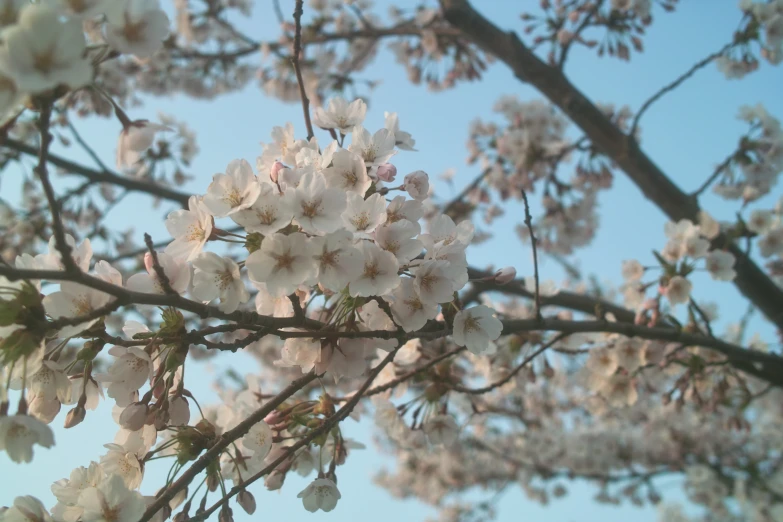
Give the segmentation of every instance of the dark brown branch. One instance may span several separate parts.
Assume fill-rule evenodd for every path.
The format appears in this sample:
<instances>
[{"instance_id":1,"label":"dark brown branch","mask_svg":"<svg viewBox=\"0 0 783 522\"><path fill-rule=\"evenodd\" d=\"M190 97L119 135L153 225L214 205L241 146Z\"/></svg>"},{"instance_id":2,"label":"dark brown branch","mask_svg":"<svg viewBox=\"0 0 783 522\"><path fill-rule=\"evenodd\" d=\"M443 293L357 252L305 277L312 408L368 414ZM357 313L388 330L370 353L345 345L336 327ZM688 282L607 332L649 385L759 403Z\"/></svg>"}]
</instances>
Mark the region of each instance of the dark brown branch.
<instances>
[{"instance_id":1,"label":"dark brown branch","mask_svg":"<svg viewBox=\"0 0 783 522\"><path fill-rule=\"evenodd\" d=\"M598 150L613 160L639 188L645 196L653 202L673 221L685 219L697 222L700 209L696 199L683 192L641 149L636 141L622 132L606 115L587 98L558 70L541 61L513 32L506 33L482 16L465 0L440 0L446 19L466 37L507 65L519 80L530 83L555 104L581 128ZM783 292L748 255L722 234L713 241L715 248L728 245L727 249L737 260L735 267L737 274L734 283L743 295L753 302L778 329L783 330Z\"/></svg>"},{"instance_id":2,"label":"dark brown branch","mask_svg":"<svg viewBox=\"0 0 783 522\"><path fill-rule=\"evenodd\" d=\"M52 113L52 106L49 100L44 100L37 120L37 125L40 137L40 145L37 153L38 163L34 170L40 180L51 212L53 233L56 247L61 256L61 262L66 271L70 273L79 273L80 269L72 257L72 247L67 243L64 228L61 218L59 205L49 178L47 163L49 159L49 148L52 140L52 136L49 130Z\"/></svg>"}]
</instances>

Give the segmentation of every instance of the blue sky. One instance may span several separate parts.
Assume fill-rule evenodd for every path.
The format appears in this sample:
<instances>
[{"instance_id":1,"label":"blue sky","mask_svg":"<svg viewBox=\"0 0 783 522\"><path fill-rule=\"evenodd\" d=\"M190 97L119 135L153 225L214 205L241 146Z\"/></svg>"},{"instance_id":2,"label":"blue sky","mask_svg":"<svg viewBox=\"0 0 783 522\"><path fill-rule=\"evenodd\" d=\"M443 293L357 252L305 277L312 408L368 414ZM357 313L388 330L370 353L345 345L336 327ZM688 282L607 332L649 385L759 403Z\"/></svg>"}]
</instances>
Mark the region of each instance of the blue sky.
<instances>
[{"instance_id":1,"label":"blue sky","mask_svg":"<svg viewBox=\"0 0 783 522\"><path fill-rule=\"evenodd\" d=\"M383 111L398 111L402 129L413 133L419 152L401 152L394 160L401 174L420 169L429 173L441 198L448 198L477 175L477 168L464 166L468 125L473 118L493 119L492 106L501 95L515 94L524 100L540 98L533 89L516 81L502 64L492 65L481 82L459 85L455 90L434 94L408 83L402 70L385 51L363 77L383 80L372 96L365 127L374 130L383 126ZM712 65L656 104L642 120L642 146L670 177L686 190L695 189L736 144L745 127L735 117L739 105L763 102L773 115L783 116L783 100L774 87L783 84L783 72L764 63L760 71L741 81L726 81ZM595 57L594 53L578 48L571 53L566 70L572 81L592 100L637 108L650 94L729 41L740 17L734 1L711 2L708 13L704 2L684 2L673 15L656 12L656 23L649 29L643 54L634 54L631 64ZM305 137L300 105L278 103L253 86L241 92L225 96L214 102L197 102L178 96L148 100L147 107L129 110L130 117L154 119L158 109L188 121L197 132L201 152L190 170L198 179L182 189L202 194L213 174L222 171L230 160L243 157L254 164L262 141L268 141L271 128L292 120L300 137ZM368 518L380 522L403 519L422 520L434 512L416 501L398 501L368 480L379 467L391 464L373 448L371 426L348 421L346 434L367 444L369 449L354 453L338 474L343 498L334 513L313 515L305 512L296 496L307 481L291 476L281 492L254 489L259 508L256 516L279 517L292 521L328 518L332 520ZM612 190L600 195L601 227L592 246L579 251L573 260L586 272L617 284L621 259L638 258L644 263L652 261L650 249L663 247L665 217L619 172ZM56 429L57 446L51 451L37 450L33 464L16 466L0 453L0 505L10 503L15 495L33 494L48 504L54 503L48 486L75 467L99 459L102 443L112 442L116 426L110 421L110 408L106 403L75 430ZM592 488L577 486L568 497L544 508L527 501L519 489L512 488L499 503L499 521L546 519L551 522L575 522L635 520L646 522L655 520L655 510L599 506L591 501ZM514 205L493 229L496 239L469 252L472 265L515 265L521 276L533 274L529 248L517 240L512 228L521 218L520 208ZM147 231L157 240L167 239L161 220L169 206L153 209L148 198L132 196L112 213L108 221L126 228L131 222L140 236ZM78 127L108 163L112 164L119 125L113 120L79 121ZM729 321L743 313L745 304L730 284L709 284L696 297L722 302L721 317ZM475 3L486 15L505 29L521 29L517 2L495 0ZM274 40L278 34L271 6L259 1L249 34L260 39ZM717 218L729 219L737 209L709 194L702 202ZM255 363L241 355L217 358L215 368L252 368ZM165 479L165 469L148 468L143 489L148 494ZM563 274L556 264L543 261L541 278L558 280ZM452 167L457 170L452 189L437 179L437 175ZM202 367L189 376L210 380L214 367ZM281 0L285 14L293 11L293 0ZM89 159L74 149L69 156L88 163ZM205 386L200 400L207 403L213 395ZM251 520L237 509L233 511L238 521ZM663 490L678 497L676 485ZM384 13L387 2L382 2L377 12Z\"/></svg>"}]
</instances>

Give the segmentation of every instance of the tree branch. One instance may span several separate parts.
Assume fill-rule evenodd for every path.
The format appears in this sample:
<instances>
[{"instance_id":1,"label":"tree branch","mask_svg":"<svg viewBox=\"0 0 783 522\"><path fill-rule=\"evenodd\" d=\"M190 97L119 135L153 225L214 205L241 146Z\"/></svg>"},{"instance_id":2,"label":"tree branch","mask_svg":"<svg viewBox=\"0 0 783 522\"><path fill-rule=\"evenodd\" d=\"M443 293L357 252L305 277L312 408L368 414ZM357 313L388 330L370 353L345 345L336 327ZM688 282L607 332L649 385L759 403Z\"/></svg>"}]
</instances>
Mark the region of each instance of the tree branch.
<instances>
[{"instance_id":1,"label":"tree branch","mask_svg":"<svg viewBox=\"0 0 783 522\"><path fill-rule=\"evenodd\" d=\"M562 110L590 139L596 148L615 162L639 188L645 196L653 202L673 221L686 219L697 222L700 208L695 198L685 193L667 177L640 148L637 142L618 128L558 70L544 63L512 32L506 33L477 12L467 0L440 0L446 19L466 37L507 65L519 80L530 83ZM737 274L734 283L743 295L753 302L778 329L783 330L783 292L754 261L722 233L712 242L717 248L729 244L727 249L737 260L735 267Z\"/></svg>"}]
</instances>

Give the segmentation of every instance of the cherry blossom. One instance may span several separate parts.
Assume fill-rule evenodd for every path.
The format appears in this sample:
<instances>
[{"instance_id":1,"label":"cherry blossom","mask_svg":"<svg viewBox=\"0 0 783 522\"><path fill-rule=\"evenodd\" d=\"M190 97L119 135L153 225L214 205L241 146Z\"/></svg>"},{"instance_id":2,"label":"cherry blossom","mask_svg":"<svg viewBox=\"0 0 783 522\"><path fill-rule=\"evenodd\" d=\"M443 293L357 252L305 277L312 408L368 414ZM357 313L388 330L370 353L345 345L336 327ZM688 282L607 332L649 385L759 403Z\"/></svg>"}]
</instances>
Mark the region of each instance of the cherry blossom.
<instances>
[{"instance_id":1,"label":"cherry blossom","mask_svg":"<svg viewBox=\"0 0 783 522\"><path fill-rule=\"evenodd\" d=\"M340 97L332 97L329 102L327 108L317 107L314 114L313 123L318 126L325 129L334 129L338 130L343 134L349 134L355 126L361 125L365 117L367 106L363 100L357 99L349 103L344 99Z\"/></svg>"},{"instance_id":2,"label":"cherry blossom","mask_svg":"<svg viewBox=\"0 0 783 522\"><path fill-rule=\"evenodd\" d=\"M117 475L109 475L107 479L96 486L87 488L79 494L78 505L83 509L82 520L86 522L132 522L139 519L147 506L141 494L128 488L121 477Z\"/></svg>"},{"instance_id":3,"label":"cherry blossom","mask_svg":"<svg viewBox=\"0 0 783 522\"><path fill-rule=\"evenodd\" d=\"M401 219L392 223L386 223L375 230L375 241L378 246L394 255L400 264L406 264L416 257L422 252L423 244L419 239L416 239L421 230L419 224L405 219Z\"/></svg>"},{"instance_id":4,"label":"cherry blossom","mask_svg":"<svg viewBox=\"0 0 783 522\"><path fill-rule=\"evenodd\" d=\"M133 392L138 390L151 378L153 369L151 358L147 352L136 347L127 347L113 346L108 353L116 358L105 374L97 375L96 379L104 383L108 383L107 394L116 401L117 405L124 407L130 405Z\"/></svg>"},{"instance_id":5,"label":"cherry blossom","mask_svg":"<svg viewBox=\"0 0 783 522\"><path fill-rule=\"evenodd\" d=\"M289 208L284 203L283 198L276 187L269 183L261 182L259 193L254 203L247 208L239 210L229 215L232 220L249 232L255 232L268 235L280 230L290 223L293 215Z\"/></svg>"},{"instance_id":6,"label":"cherry blossom","mask_svg":"<svg viewBox=\"0 0 783 522\"><path fill-rule=\"evenodd\" d=\"M404 181L404 188L409 195L416 200L423 201L429 196L429 182L428 175L422 171L416 171L405 176Z\"/></svg>"},{"instance_id":7,"label":"cherry blossom","mask_svg":"<svg viewBox=\"0 0 783 522\"><path fill-rule=\"evenodd\" d=\"M261 421L251 427L249 432L242 438L242 444L244 448L253 452L253 458L264 459L271 449L273 441L273 434L271 428L265 422Z\"/></svg>"},{"instance_id":8,"label":"cherry blossom","mask_svg":"<svg viewBox=\"0 0 783 522\"><path fill-rule=\"evenodd\" d=\"M217 174L213 176L213 181L209 186L203 200L204 205L214 217L225 217L249 208L255 203L259 196L261 187L248 162L244 160L234 160L228 164L225 174Z\"/></svg>"},{"instance_id":9,"label":"cherry blossom","mask_svg":"<svg viewBox=\"0 0 783 522\"><path fill-rule=\"evenodd\" d=\"M176 258L192 261L199 255L212 234L213 226L213 218L201 199L195 196L191 196L188 201L188 210L181 209L171 212L167 217L165 224L168 232L176 239L166 247L166 253Z\"/></svg>"},{"instance_id":10,"label":"cherry blossom","mask_svg":"<svg viewBox=\"0 0 783 522\"><path fill-rule=\"evenodd\" d=\"M674 276L669 281L662 292L667 298L672 305L686 303L689 301L692 288L692 283L684 277L678 276Z\"/></svg>"},{"instance_id":11,"label":"cherry blossom","mask_svg":"<svg viewBox=\"0 0 783 522\"><path fill-rule=\"evenodd\" d=\"M454 298L454 285L449 276L449 265L448 261L434 260L423 262L415 270L414 287L422 302L433 304L451 302Z\"/></svg>"},{"instance_id":12,"label":"cherry blossom","mask_svg":"<svg viewBox=\"0 0 783 522\"><path fill-rule=\"evenodd\" d=\"M332 511L341 497L340 493L333 481L325 478L320 478L315 480L302 491L298 494L298 498L302 498L303 504L306 510L310 512L314 512L320 509L326 512Z\"/></svg>"},{"instance_id":13,"label":"cherry blossom","mask_svg":"<svg viewBox=\"0 0 783 522\"><path fill-rule=\"evenodd\" d=\"M248 256L246 264L250 276L253 281L265 283L269 293L275 296L287 295L295 291L299 285L314 276L317 268L312 256L305 234L295 233L290 235L274 234L265 238L262 243L260 249Z\"/></svg>"},{"instance_id":14,"label":"cherry blossom","mask_svg":"<svg viewBox=\"0 0 783 522\"><path fill-rule=\"evenodd\" d=\"M332 164L323 170L323 174L326 180L327 186L341 189L345 191L351 191L363 196L371 185L372 181L367 174L367 169L362 158L349 150L339 149L334 154L332 158Z\"/></svg>"},{"instance_id":15,"label":"cherry blossom","mask_svg":"<svg viewBox=\"0 0 783 522\"><path fill-rule=\"evenodd\" d=\"M400 282L397 272L399 265L394 255L382 249L370 242L362 242L358 246L363 258L363 268L360 275L352 281L349 287L351 297L362 296L382 295L394 289Z\"/></svg>"},{"instance_id":16,"label":"cherry blossom","mask_svg":"<svg viewBox=\"0 0 783 522\"><path fill-rule=\"evenodd\" d=\"M410 133L400 130L399 119L397 113L384 112L385 122L385 128L392 132L395 138L395 143L398 148L407 151L416 151L415 147L415 142Z\"/></svg>"},{"instance_id":17,"label":"cherry blossom","mask_svg":"<svg viewBox=\"0 0 783 522\"><path fill-rule=\"evenodd\" d=\"M365 199L359 194L352 192L347 192L347 207L343 214L343 219L346 229L360 237L368 237L378 226L383 224L386 220L386 203L384 198L379 194L373 194Z\"/></svg>"},{"instance_id":18,"label":"cherry blossom","mask_svg":"<svg viewBox=\"0 0 783 522\"><path fill-rule=\"evenodd\" d=\"M470 351L478 355L491 354L493 350L491 342L497 339L500 335L503 327L501 321L496 318L492 309L484 305L480 305L468 309L459 311L454 318L452 335L457 346L464 346Z\"/></svg>"},{"instance_id":19,"label":"cherry blossom","mask_svg":"<svg viewBox=\"0 0 783 522\"><path fill-rule=\"evenodd\" d=\"M64 84L71 88L80 88L91 81L93 72L90 62L84 56L86 45L80 22L72 19L62 19L59 12L55 7L44 4L29 4L21 10L17 24L5 30L3 38L5 46L0 50L0 65L13 79L20 89L36 93Z\"/></svg>"},{"instance_id":20,"label":"cherry blossom","mask_svg":"<svg viewBox=\"0 0 783 522\"><path fill-rule=\"evenodd\" d=\"M319 173L309 173L304 175L295 190L287 190L285 194L285 202L296 223L300 225L303 231L312 234L326 233L336 231L342 225L341 215L346 207L346 194L339 189L335 188L328 188L324 176Z\"/></svg>"},{"instance_id":21,"label":"cherry blossom","mask_svg":"<svg viewBox=\"0 0 783 522\"><path fill-rule=\"evenodd\" d=\"M256 311L262 315L277 317L292 317L294 313L292 304L285 294L278 296L274 296L270 294L265 283L257 282L251 280L251 283L258 291L255 298Z\"/></svg>"},{"instance_id":22,"label":"cherry blossom","mask_svg":"<svg viewBox=\"0 0 783 522\"><path fill-rule=\"evenodd\" d=\"M164 40L168 37L170 21L166 13L161 10L157 0L124 0L122 9L109 9L107 13L107 23L104 27L106 40L114 49L122 53L132 54L140 58L149 58L162 47Z\"/></svg>"},{"instance_id":23,"label":"cherry blossom","mask_svg":"<svg viewBox=\"0 0 783 522\"><path fill-rule=\"evenodd\" d=\"M394 134L387 129L380 129L373 135L360 125L354 128L352 135L352 142L349 150L361 156L368 168L374 170L381 165L387 162L397 152L394 150L395 144Z\"/></svg>"},{"instance_id":24,"label":"cherry blossom","mask_svg":"<svg viewBox=\"0 0 783 522\"><path fill-rule=\"evenodd\" d=\"M427 321L435 318L438 312L438 308L437 304L432 302L426 303L422 301L418 294L413 280L409 278L404 278L396 289L391 294L391 302L390 307L395 319L402 328L407 332L417 331L423 327Z\"/></svg>"},{"instance_id":25,"label":"cherry blossom","mask_svg":"<svg viewBox=\"0 0 783 522\"><path fill-rule=\"evenodd\" d=\"M19 496L14 499L13 505L4 512L1 513L4 522L52 522L53 519L40 500L32 496Z\"/></svg>"},{"instance_id":26,"label":"cherry blossom","mask_svg":"<svg viewBox=\"0 0 783 522\"><path fill-rule=\"evenodd\" d=\"M363 256L353 245L353 235L344 228L325 236L310 238L309 243L310 254L318 267L317 279L319 283L325 288L334 292L338 292L344 289L352 280L356 278L363 268Z\"/></svg>"},{"instance_id":27,"label":"cherry blossom","mask_svg":"<svg viewBox=\"0 0 783 522\"><path fill-rule=\"evenodd\" d=\"M709 253L706 258L706 267L713 279L724 281L730 281L734 279L736 275L734 268L733 269L736 260L732 254L728 252L719 250L716 250Z\"/></svg>"},{"instance_id":28,"label":"cherry blossom","mask_svg":"<svg viewBox=\"0 0 783 522\"><path fill-rule=\"evenodd\" d=\"M27 415L17 414L18 415L0 417L0 450L5 450L9 458L16 463L30 463L33 458L33 447L37 444L45 448L51 448L54 444L54 437L52 431L46 424L35 418Z\"/></svg>"},{"instance_id":29,"label":"cherry blossom","mask_svg":"<svg viewBox=\"0 0 783 522\"><path fill-rule=\"evenodd\" d=\"M194 269L192 294L198 299L209 302L215 299L219 299L218 309L229 313L235 311L239 305L248 301L250 297L245 285L240 276L239 267L232 259L219 256L211 252L202 252L192 262Z\"/></svg>"}]
</instances>

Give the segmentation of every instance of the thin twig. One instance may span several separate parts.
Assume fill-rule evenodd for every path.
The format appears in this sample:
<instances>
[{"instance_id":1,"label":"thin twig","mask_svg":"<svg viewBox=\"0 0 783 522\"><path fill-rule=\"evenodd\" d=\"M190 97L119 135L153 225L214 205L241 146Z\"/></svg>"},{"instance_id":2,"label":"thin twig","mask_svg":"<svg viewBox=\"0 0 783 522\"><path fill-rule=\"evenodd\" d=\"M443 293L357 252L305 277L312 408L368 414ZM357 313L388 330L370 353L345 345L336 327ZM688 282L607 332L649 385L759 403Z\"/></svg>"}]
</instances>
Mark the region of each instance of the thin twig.
<instances>
[{"instance_id":1,"label":"thin twig","mask_svg":"<svg viewBox=\"0 0 783 522\"><path fill-rule=\"evenodd\" d=\"M478 187L481 183L490 173L492 169L488 167L468 185L456 196L445 205L441 211L443 214L447 214L473 190Z\"/></svg>"},{"instance_id":2,"label":"thin twig","mask_svg":"<svg viewBox=\"0 0 783 522\"><path fill-rule=\"evenodd\" d=\"M145 243L152 259L153 268L156 274L158 282L159 282L165 294L172 295L176 295L179 293L171 287L170 281L163 267L160 265L158 255L156 251L150 235L145 232L144 237Z\"/></svg>"},{"instance_id":3,"label":"thin twig","mask_svg":"<svg viewBox=\"0 0 783 522\"><path fill-rule=\"evenodd\" d=\"M629 135L634 136L636 132L639 122L643 114L648 110L650 106L666 94L672 91L692 76L698 71L709 64L736 44L733 42L726 45L718 51L708 56L695 64L687 71L672 82L663 87L645 102L641 107L634 118L630 130Z\"/></svg>"},{"instance_id":4,"label":"thin twig","mask_svg":"<svg viewBox=\"0 0 783 522\"><path fill-rule=\"evenodd\" d=\"M226 432L219 437L213 446L200 457L185 471L181 477L170 486L161 491L155 500L147 509L137 522L147 522L179 492L190 484L192 480L212 462L217 460L224 450L236 440L245 435L252 427L263 419L280 405L310 382L316 378L315 374L311 372L293 381L273 399L269 401L232 429Z\"/></svg>"},{"instance_id":5,"label":"thin twig","mask_svg":"<svg viewBox=\"0 0 783 522\"><path fill-rule=\"evenodd\" d=\"M306 94L299 61L302 50L302 34L301 19L303 12L303 4L304 0L297 0L294 13L295 25L295 33L293 51L291 59L295 72L300 93L306 127L308 133L307 138L308 141L314 137L314 132L310 117L309 106L309 100Z\"/></svg>"},{"instance_id":6,"label":"thin twig","mask_svg":"<svg viewBox=\"0 0 783 522\"><path fill-rule=\"evenodd\" d=\"M240 485L234 486L218 501L206 510L190 518L190 522L198 522L206 519L232 497L244 490L246 486L262 478L292 456L301 448L309 444L312 440L321 435L328 432L341 421L348 417L383 368L392 361L397 352L398 348L389 353L372 371L363 384L351 399L333 415L328 418L317 428L288 448L286 452L257 473L247 479ZM147 522L149 518L143 518L138 522Z\"/></svg>"},{"instance_id":7,"label":"thin twig","mask_svg":"<svg viewBox=\"0 0 783 522\"><path fill-rule=\"evenodd\" d=\"M714 172L711 175L697 190L692 193L692 197L697 197L701 195L704 191L708 189L711 184L718 178L731 163L734 159L737 153L733 153L729 156L715 168Z\"/></svg>"},{"instance_id":8,"label":"thin twig","mask_svg":"<svg viewBox=\"0 0 783 522\"><path fill-rule=\"evenodd\" d=\"M591 10L587 13L585 17L578 27L572 32L572 37L563 47L557 66L561 70L564 68L569 51L579 35L589 24L594 16L602 6L604 0L598 0Z\"/></svg>"},{"instance_id":9,"label":"thin twig","mask_svg":"<svg viewBox=\"0 0 783 522\"><path fill-rule=\"evenodd\" d=\"M522 187L521 192L523 200L525 212L525 217L524 222L528 229L530 234L532 248L534 267L534 279L535 287L534 300L535 314L537 319L542 319L540 308L541 308L540 286L537 251L537 240L534 233L532 221L532 217L530 213L529 204L526 192Z\"/></svg>"},{"instance_id":10,"label":"thin twig","mask_svg":"<svg viewBox=\"0 0 783 522\"><path fill-rule=\"evenodd\" d=\"M513 378L536 357L569 335L566 333L560 333L549 341L545 343L524 359L507 375L501 379L493 383L481 388L469 388L454 384L446 384L450 389L462 393L477 395L483 394L491 391L507 383Z\"/></svg>"}]
</instances>

